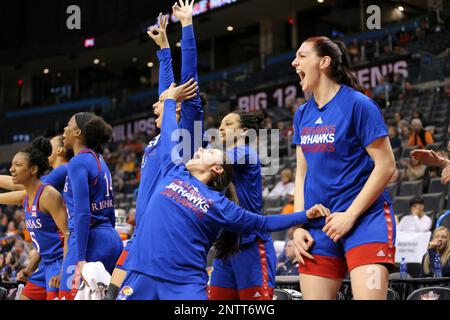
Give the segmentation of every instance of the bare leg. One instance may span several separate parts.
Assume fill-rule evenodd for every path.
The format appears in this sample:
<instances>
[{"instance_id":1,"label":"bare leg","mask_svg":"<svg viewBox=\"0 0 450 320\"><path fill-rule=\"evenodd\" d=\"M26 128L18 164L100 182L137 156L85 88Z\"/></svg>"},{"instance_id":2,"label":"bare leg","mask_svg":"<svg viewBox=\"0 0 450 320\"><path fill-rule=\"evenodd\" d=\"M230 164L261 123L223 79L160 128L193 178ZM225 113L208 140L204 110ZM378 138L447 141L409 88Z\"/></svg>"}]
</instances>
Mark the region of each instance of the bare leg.
<instances>
[{"instance_id":1,"label":"bare leg","mask_svg":"<svg viewBox=\"0 0 450 320\"><path fill-rule=\"evenodd\" d=\"M387 296L388 280L389 273L388 269L384 266L380 264L371 264L358 267L354 269L350 272L351 282L352 289L354 300L386 300Z\"/></svg>"},{"instance_id":2,"label":"bare leg","mask_svg":"<svg viewBox=\"0 0 450 320\"><path fill-rule=\"evenodd\" d=\"M337 294L342 284L342 279L334 278L328 278L324 277L305 274L300 274L300 284L303 300L336 300Z\"/></svg>"}]
</instances>

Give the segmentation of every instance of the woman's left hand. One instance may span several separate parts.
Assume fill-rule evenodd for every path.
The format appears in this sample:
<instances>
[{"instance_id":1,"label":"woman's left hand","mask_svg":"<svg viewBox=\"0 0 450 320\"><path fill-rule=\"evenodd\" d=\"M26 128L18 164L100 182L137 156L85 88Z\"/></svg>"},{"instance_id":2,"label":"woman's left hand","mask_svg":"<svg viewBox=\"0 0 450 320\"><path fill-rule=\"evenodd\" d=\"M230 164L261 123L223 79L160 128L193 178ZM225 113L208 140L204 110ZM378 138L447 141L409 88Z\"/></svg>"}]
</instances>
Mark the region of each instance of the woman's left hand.
<instances>
[{"instance_id":1,"label":"woman's left hand","mask_svg":"<svg viewBox=\"0 0 450 320\"><path fill-rule=\"evenodd\" d=\"M326 224L322 230L322 231L326 233L328 237L330 237L335 243L352 229L356 221L356 220L353 216L346 212L335 212L326 218Z\"/></svg>"}]
</instances>

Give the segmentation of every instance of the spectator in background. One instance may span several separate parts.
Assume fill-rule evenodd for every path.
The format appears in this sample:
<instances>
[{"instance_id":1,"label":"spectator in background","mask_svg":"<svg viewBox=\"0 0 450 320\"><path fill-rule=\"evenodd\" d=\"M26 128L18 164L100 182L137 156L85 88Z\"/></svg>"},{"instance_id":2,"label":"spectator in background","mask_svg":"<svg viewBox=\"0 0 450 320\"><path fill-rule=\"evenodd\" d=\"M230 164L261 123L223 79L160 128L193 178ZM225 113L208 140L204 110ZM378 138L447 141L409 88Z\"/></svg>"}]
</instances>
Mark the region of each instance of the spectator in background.
<instances>
[{"instance_id":1,"label":"spectator in background","mask_svg":"<svg viewBox=\"0 0 450 320\"><path fill-rule=\"evenodd\" d=\"M401 128L400 127L400 123L403 119L404 121L404 117L402 112L395 112L394 117L395 119L395 123L396 122L399 132Z\"/></svg>"},{"instance_id":2,"label":"spectator in background","mask_svg":"<svg viewBox=\"0 0 450 320\"><path fill-rule=\"evenodd\" d=\"M2 235L6 233L8 228L8 218L6 214L2 214L2 216L0 218L0 235Z\"/></svg>"},{"instance_id":3,"label":"spectator in background","mask_svg":"<svg viewBox=\"0 0 450 320\"><path fill-rule=\"evenodd\" d=\"M0 254L0 271L5 267L6 263L5 259L5 255L4 254Z\"/></svg>"},{"instance_id":4,"label":"spectator in background","mask_svg":"<svg viewBox=\"0 0 450 320\"><path fill-rule=\"evenodd\" d=\"M389 137L392 149L397 149L401 147L401 140L398 134L398 132L396 126L392 125L389 125L388 131L389 133Z\"/></svg>"},{"instance_id":5,"label":"spectator in background","mask_svg":"<svg viewBox=\"0 0 450 320\"><path fill-rule=\"evenodd\" d=\"M5 266L4 267L0 272L2 279L2 281L6 282L15 281L17 272L19 272L22 268L16 256L11 251L6 254L5 262Z\"/></svg>"},{"instance_id":6,"label":"spectator in background","mask_svg":"<svg viewBox=\"0 0 450 320\"><path fill-rule=\"evenodd\" d=\"M17 235L19 232L17 228L17 224L15 220L10 220L8 223L8 228L6 234L6 236L10 236Z\"/></svg>"},{"instance_id":7,"label":"spectator in background","mask_svg":"<svg viewBox=\"0 0 450 320\"><path fill-rule=\"evenodd\" d=\"M434 141L432 135L427 131L423 129L423 125L421 120L417 118L413 118L411 122L411 130L409 138L408 146L414 146L418 144L419 148L424 148L427 144L431 144L435 142Z\"/></svg>"},{"instance_id":8,"label":"spectator in background","mask_svg":"<svg viewBox=\"0 0 450 320\"><path fill-rule=\"evenodd\" d=\"M411 213L408 215L403 217L397 227L397 231L412 232L425 232L430 231L432 224L431 218L425 215L424 208L424 202L421 197L417 197L410 201L410 209Z\"/></svg>"},{"instance_id":9,"label":"spectator in background","mask_svg":"<svg viewBox=\"0 0 450 320\"><path fill-rule=\"evenodd\" d=\"M128 153L125 159L125 162L121 165L120 169L122 172L133 173L136 171L136 154L134 153Z\"/></svg>"},{"instance_id":10,"label":"spectator in background","mask_svg":"<svg viewBox=\"0 0 450 320\"><path fill-rule=\"evenodd\" d=\"M420 161L410 156L409 161L407 167L404 173L403 180L406 181L414 181L422 179L425 175L427 169L426 165L421 164Z\"/></svg>"},{"instance_id":11,"label":"spectator in background","mask_svg":"<svg viewBox=\"0 0 450 320\"><path fill-rule=\"evenodd\" d=\"M298 261L296 257L295 251L295 247L293 239L292 240L292 236L288 241L285 247L285 255L286 259L284 263L280 266L278 268L276 272L276 275L280 275L284 276L291 275L299 275L298 266Z\"/></svg>"},{"instance_id":12,"label":"spectator in background","mask_svg":"<svg viewBox=\"0 0 450 320\"><path fill-rule=\"evenodd\" d=\"M427 126L427 122L423 114L419 111L415 110L413 113L413 118L415 118L420 119L423 127L426 127Z\"/></svg>"},{"instance_id":13,"label":"spectator in background","mask_svg":"<svg viewBox=\"0 0 450 320\"><path fill-rule=\"evenodd\" d=\"M294 188L292 188L286 195L286 203L283 208L281 214L289 214L294 213Z\"/></svg>"},{"instance_id":14,"label":"spectator in background","mask_svg":"<svg viewBox=\"0 0 450 320\"><path fill-rule=\"evenodd\" d=\"M25 243L21 240L16 239L12 252L17 257L18 263L22 266L26 266L28 263L28 254L26 251Z\"/></svg>"},{"instance_id":15,"label":"spectator in background","mask_svg":"<svg viewBox=\"0 0 450 320\"><path fill-rule=\"evenodd\" d=\"M443 277L450 277L450 250L449 235L449 231L446 227L442 226L435 229L433 233L432 238L429 244L427 253L424 256L422 260L422 270L423 274L420 276L430 277L434 276L434 263L436 254L439 253L440 255L442 273Z\"/></svg>"},{"instance_id":16,"label":"spectator in background","mask_svg":"<svg viewBox=\"0 0 450 320\"><path fill-rule=\"evenodd\" d=\"M408 146L410 133L410 127L409 123L405 120L401 120L399 123L400 136L401 140L401 144L402 148Z\"/></svg>"},{"instance_id":17,"label":"spectator in background","mask_svg":"<svg viewBox=\"0 0 450 320\"><path fill-rule=\"evenodd\" d=\"M270 197L280 196L284 197L290 190L294 188L294 185L292 171L289 169L283 169L281 173L281 181L278 182L273 189L269 194Z\"/></svg>"}]
</instances>

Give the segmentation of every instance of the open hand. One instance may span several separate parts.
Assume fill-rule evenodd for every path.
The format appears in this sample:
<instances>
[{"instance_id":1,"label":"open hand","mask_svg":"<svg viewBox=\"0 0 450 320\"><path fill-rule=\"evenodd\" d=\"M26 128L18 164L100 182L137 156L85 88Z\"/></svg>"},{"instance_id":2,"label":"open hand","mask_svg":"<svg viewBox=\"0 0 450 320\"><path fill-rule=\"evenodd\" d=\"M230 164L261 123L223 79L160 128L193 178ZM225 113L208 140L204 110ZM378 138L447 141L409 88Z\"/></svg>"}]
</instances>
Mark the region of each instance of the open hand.
<instances>
[{"instance_id":1,"label":"open hand","mask_svg":"<svg viewBox=\"0 0 450 320\"><path fill-rule=\"evenodd\" d=\"M167 99L172 99L176 101L178 103L182 102L182 101L190 99L196 96L196 92L198 89L197 82L194 82L194 79L191 78L189 81L183 84L178 86L177 87L175 83L172 83L167 92Z\"/></svg>"},{"instance_id":2,"label":"open hand","mask_svg":"<svg viewBox=\"0 0 450 320\"><path fill-rule=\"evenodd\" d=\"M194 0L191 1L187 0L178 0L179 4L177 2L172 6L173 14L181 23L183 27L188 26L188 25L192 24L193 8Z\"/></svg>"},{"instance_id":3,"label":"open hand","mask_svg":"<svg viewBox=\"0 0 450 320\"><path fill-rule=\"evenodd\" d=\"M168 15L164 15L164 17L161 12L158 17L158 26L159 27L153 26L148 29L147 33L155 42L161 49L166 48L170 48L170 47L167 36L166 30L168 23L169 19Z\"/></svg>"}]
</instances>

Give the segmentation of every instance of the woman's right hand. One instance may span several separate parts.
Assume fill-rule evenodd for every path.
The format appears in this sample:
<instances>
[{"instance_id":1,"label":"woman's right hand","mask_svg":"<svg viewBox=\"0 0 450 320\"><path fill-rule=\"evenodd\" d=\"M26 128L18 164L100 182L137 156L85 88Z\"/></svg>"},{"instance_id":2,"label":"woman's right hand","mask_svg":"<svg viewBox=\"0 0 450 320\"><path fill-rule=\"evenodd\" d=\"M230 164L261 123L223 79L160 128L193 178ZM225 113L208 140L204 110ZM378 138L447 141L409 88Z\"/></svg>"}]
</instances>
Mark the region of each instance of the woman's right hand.
<instances>
[{"instance_id":1,"label":"woman's right hand","mask_svg":"<svg viewBox=\"0 0 450 320\"><path fill-rule=\"evenodd\" d=\"M196 96L196 92L198 89L197 82L194 82L194 80L192 77L189 81L183 84L178 86L174 83L173 82L167 91L167 99L172 99L179 103L185 100L188 100Z\"/></svg>"},{"instance_id":2,"label":"woman's right hand","mask_svg":"<svg viewBox=\"0 0 450 320\"><path fill-rule=\"evenodd\" d=\"M166 30L168 23L169 18L168 14L163 16L161 12L158 17L158 27L153 26L148 29L147 33L155 42L161 49L166 48L170 48L169 42L167 36Z\"/></svg>"},{"instance_id":3,"label":"woman's right hand","mask_svg":"<svg viewBox=\"0 0 450 320\"><path fill-rule=\"evenodd\" d=\"M314 240L311 235L308 231L302 228L297 228L294 232L294 237L295 251L298 261L303 265L305 264L303 256L309 259L314 260L314 257L307 251L310 249L314 242Z\"/></svg>"},{"instance_id":4,"label":"woman's right hand","mask_svg":"<svg viewBox=\"0 0 450 320\"><path fill-rule=\"evenodd\" d=\"M436 240L432 240L429 244L428 249L431 250L435 250L437 248L438 244L438 242Z\"/></svg>"}]
</instances>

